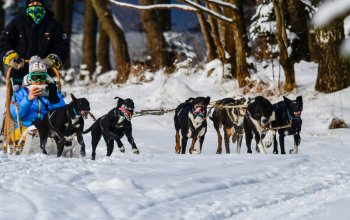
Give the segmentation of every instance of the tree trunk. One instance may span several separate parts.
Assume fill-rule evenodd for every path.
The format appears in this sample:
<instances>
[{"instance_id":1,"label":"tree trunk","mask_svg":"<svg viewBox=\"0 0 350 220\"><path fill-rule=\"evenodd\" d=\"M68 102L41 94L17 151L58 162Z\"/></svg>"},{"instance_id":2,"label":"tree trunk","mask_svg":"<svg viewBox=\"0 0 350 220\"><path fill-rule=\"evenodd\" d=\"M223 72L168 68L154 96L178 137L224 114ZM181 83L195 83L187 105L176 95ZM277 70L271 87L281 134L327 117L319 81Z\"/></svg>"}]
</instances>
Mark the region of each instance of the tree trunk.
<instances>
[{"instance_id":1,"label":"tree trunk","mask_svg":"<svg viewBox=\"0 0 350 220\"><path fill-rule=\"evenodd\" d=\"M104 30L108 36L111 42L114 53L116 66L118 71L117 77L115 81L117 83L125 83L130 75L130 59L128 51L128 48L124 33L121 29L114 21L112 13L109 7L109 0L92 0L94 9L95 9L97 15L100 22L101 26Z\"/></svg>"},{"instance_id":2,"label":"tree trunk","mask_svg":"<svg viewBox=\"0 0 350 220\"><path fill-rule=\"evenodd\" d=\"M74 0L65 0L65 6L64 29L65 33L69 36L69 42L71 38L72 26L73 18L73 12ZM68 67L70 67L70 53L69 51L67 58L64 65L65 65L66 69ZM70 52L70 43L69 45L69 50Z\"/></svg>"},{"instance_id":3,"label":"tree trunk","mask_svg":"<svg viewBox=\"0 0 350 220\"><path fill-rule=\"evenodd\" d=\"M97 17L93 7L92 4L91 0L85 0L84 17L83 41L82 50L82 64L88 65L87 66L86 70L88 70L91 74L95 71L96 65L96 44L97 22Z\"/></svg>"},{"instance_id":4,"label":"tree trunk","mask_svg":"<svg viewBox=\"0 0 350 220\"><path fill-rule=\"evenodd\" d=\"M4 5L2 4L1 3L0 12L0 30L4 30L5 24L5 11L2 6ZM2 74L3 76L4 74L4 67L3 62L1 62L0 69L0 70Z\"/></svg>"},{"instance_id":5,"label":"tree trunk","mask_svg":"<svg viewBox=\"0 0 350 220\"><path fill-rule=\"evenodd\" d=\"M218 57L223 63L225 59L225 54L224 47L221 41L220 36L219 29L219 25L217 20L211 16L209 16L208 19L209 25L210 23L211 34L214 41L215 47L216 45L216 52L218 55ZM215 4L206 2L206 6L210 9L217 12L218 8L214 6L216 5Z\"/></svg>"},{"instance_id":6,"label":"tree trunk","mask_svg":"<svg viewBox=\"0 0 350 220\"><path fill-rule=\"evenodd\" d=\"M308 27L307 16L304 5L301 1L297 0L286 0L287 6L287 11L288 22L291 26L291 31L295 33L298 37L299 38L295 39L292 45L293 51L293 59L297 62L298 62L303 59L309 61L310 59L310 52L308 46Z\"/></svg>"},{"instance_id":7,"label":"tree trunk","mask_svg":"<svg viewBox=\"0 0 350 220\"><path fill-rule=\"evenodd\" d=\"M217 54L215 50L215 46L214 41L210 33L210 27L208 23L205 18L205 16L203 13L199 12L196 12L197 16L203 36L207 50L207 57L208 61L211 61L217 58ZM200 1L199 0L195 0L196 3L200 3Z\"/></svg>"},{"instance_id":8,"label":"tree trunk","mask_svg":"<svg viewBox=\"0 0 350 220\"><path fill-rule=\"evenodd\" d=\"M99 32L98 51L98 61L102 68L101 71L103 73L111 70L110 57L110 53L109 46L110 42L108 36L101 26Z\"/></svg>"},{"instance_id":9,"label":"tree trunk","mask_svg":"<svg viewBox=\"0 0 350 220\"><path fill-rule=\"evenodd\" d=\"M320 92L329 93L341 90L350 86L350 65L349 60L345 59L339 55L340 46L345 37L344 32L343 18L336 20L327 26L316 30L316 41L318 45L318 55L319 53L318 61L319 59L318 74L315 89Z\"/></svg>"},{"instance_id":10,"label":"tree trunk","mask_svg":"<svg viewBox=\"0 0 350 220\"><path fill-rule=\"evenodd\" d=\"M71 35L72 21L73 12L73 8L74 0L63 0L65 1L59 0L54 0L53 2L53 6L55 17L62 25L64 29L64 32L69 36ZM64 63L64 67L67 68L70 66L70 54L69 52L67 58ZM69 47L70 49L70 44Z\"/></svg>"},{"instance_id":11,"label":"tree trunk","mask_svg":"<svg viewBox=\"0 0 350 220\"><path fill-rule=\"evenodd\" d=\"M64 25L65 21L65 1L59 0L54 0L53 3L53 11L56 19L63 25Z\"/></svg>"},{"instance_id":12,"label":"tree trunk","mask_svg":"<svg viewBox=\"0 0 350 220\"><path fill-rule=\"evenodd\" d=\"M243 32L243 26L242 28L243 20L242 13L236 10L232 10L232 18L233 20L232 29L234 33L234 39L235 47L236 55L235 53L236 63L236 67L237 79L240 87L242 87L246 85L246 77L249 77L249 74L246 61L246 43L244 39L245 32ZM229 2L236 4L238 0L230 0Z\"/></svg>"},{"instance_id":13,"label":"tree trunk","mask_svg":"<svg viewBox=\"0 0 350 220\"><path fill-rule=\"evenodd\" d=\"M276 18L276 34L275 32L276 37L279 47L280 52L279 57L280 63L284 71L285 75L285 82L284 89L287 91L292 91L295 87L295 85L294 61L290 56L289 58L288 49L289 45L287 36L286 31L284 16L283 7L283 0L277 1L279 0L273 0L273 4Z\"/></svg>"},{"instance_id":14,"label":"tree trunk","mask_svg":"<svg viewBox=\"0 0 350 220\"><path fill-rule=\"evenodd\" d=\"M234 32L231 24L225 23L224 25L226 26L224 30L224 37L225 47L224 45L225 50L229 55L230 56L228 59L229 62L231 66L231 70L230 70L232 78L237 79L237 70L236 55L236 51L234 37ZM228 17L233 17L233 13L231 8L224 8L223 11L225 16Z\"/></svg>"},{"instance_id":15,"label":"tree trunk","mask_svg":"<svg viewBox=\"0 0 350 220\"><path fill-rule=\"evenodd\" d=\"M147 47L150 53L151 57L151 69L154 71L162 67L169 67L172 65L174 57L167 51L167 44L165 39L163 33L170 30L170 12L163 12L160 10L144 10L140 12L141 22L142 20L143 27L147 36ZM169 3L169 0L139 0L140 5L149 5L163 3ZM166 18L161 17L162 14L167 14Z\"/></svg>"}]
</instances>

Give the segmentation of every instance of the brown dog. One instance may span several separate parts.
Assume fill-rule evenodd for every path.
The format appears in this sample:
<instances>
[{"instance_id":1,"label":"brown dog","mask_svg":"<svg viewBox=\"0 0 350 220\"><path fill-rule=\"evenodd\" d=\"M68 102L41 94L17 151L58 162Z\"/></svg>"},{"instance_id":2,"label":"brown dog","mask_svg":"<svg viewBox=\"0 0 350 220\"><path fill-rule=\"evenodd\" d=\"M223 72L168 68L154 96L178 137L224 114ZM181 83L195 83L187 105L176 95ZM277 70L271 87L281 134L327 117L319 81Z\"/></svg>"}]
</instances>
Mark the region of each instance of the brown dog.
<instances>
[{"instance_id":1,"label":"brown dog","mask_svg":"<svg viewBox=\"0 0 350 220\"><path fill-rule=\"evenodd\" d=\"M225 98L216 102L212 108L211 108L209 113L209 117L213 122L214 127L217 133L218 141L217 154L222 154L222 136L220 132L220 128L223 127L225 145L226 153L229 154L230 152L230 142L229 140L232 135L232 141L234 144L237 140L237 153L240 153L241 145L243 134L243 121L246 111L245 107L236 108L235 106L241 106L247 103L245 98L236 99L230 98Z\"/></svg>"}]
</instances>

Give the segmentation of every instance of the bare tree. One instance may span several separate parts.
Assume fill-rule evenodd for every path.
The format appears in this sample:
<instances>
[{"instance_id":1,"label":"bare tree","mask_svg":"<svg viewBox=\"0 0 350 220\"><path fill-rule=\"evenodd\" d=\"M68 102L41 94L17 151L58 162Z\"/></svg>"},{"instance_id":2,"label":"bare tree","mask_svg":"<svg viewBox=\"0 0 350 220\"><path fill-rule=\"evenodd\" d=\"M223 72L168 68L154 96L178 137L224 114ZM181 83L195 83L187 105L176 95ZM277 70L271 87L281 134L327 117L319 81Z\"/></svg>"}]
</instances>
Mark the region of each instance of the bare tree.
<instances>
[{"instance_id":1,"label":"bare tree","mask_svg":"<svg viewBox=\"0 0 350 220\"><path fill-rule=\"evenodd\" d=\"M318 91L328 93L334 92L346 88L350 86L350 65L349 61L339 55L341 43L345 38L344 33L344 27L343 22L344 18L339 18L326 26L316 30L316 39L318 47L318 58L319 62L318 71L318 75L315 88Z\"/></svg>"},{"instance_id":2,"label":"bare tree","mask_svg":"<svg viewBox=\"0 0 350 220\"><path fill-rule=\"evenodd\" d=\"M4 11L3 6L4 2L0 7L0 30L4 30L5 24L5 9ZM0 70L3 74L4 71L4 67L2 63L0 66Z\"/></svg>"},{"instance_id":3,"label":"bare tree","mask_svg":"<svg viewBox=\"0 0 350 220\"><path fill-rule=\"evenodd\" d=\"M273 4L276 18L276 37L279 47L280 52L279 55L279 60L285 74L285 82L284 89L287 91L291 91L296 87L295 78L294 65L294 61L290 56L288 53L288 48L290 47L289 42L286 31L286 25L284 12L283 7L284 0L273 0Z\"/></svg>"},{"instance_id":4,"label":"bare tree","mask_svg":"<svg viewBox=\"0 0 350 220\"><path fill-rule=\"evenodd\" d=\"M210 16L208 19L209 25L210 23L211 34L216 48L216 52L219 58L223 63L225 59L225 52L223 43L221 37L223 37L220 32L220 28L222 31L223 27L223 24L219 21L213 17ZM218 14L222 14L221 9L216 4L206 1L206 5L209 9L218 13Z\"/></svg>"},{"instance_id":5,"label":"bare tree","mask_svg":"<svg viewBox=\"0 0 350 220\"><path fill-rule=\"evenodd\" d=\"M62 23L60 24L64 24L65 20L65 0L64 1L60 0L54 0L53 3L53 11L56 19Z\"/></svg>"},{"instance_id":6,"label":"bare tree","mask_svg":"<svg viewBox=\"0 0 350 220\"><path fill-rule=\"evenodd\" d=\"M130 59L128 51L128 48L124 33L121 29L114 21L112 13L110 9L108 0L92 0L93 6L95 10L101 25L104 30L108 36L112 45L113 50L114 54L116 67L118 71L117 77L115 81L117 83L122 83L126 82L129 76L130 72Z\"/></svg>"},{"instance_id":7,"label":"bare tree","mask_svg":"<svg viewBox=\"0 0 350 220\"><path fill-rule=\"evenodd\" d=\"M103 73L108 71L111 70L110 57L110 51L109 47L110 43L108 36L101 26L99 32L98 50L97 55L99 64L100 64L102 68L101 71Z\"/></svg>"},{"instance_id":8,"label":"bare tree","mask_svg":"<svg viewBox=\"0 0 350 220\"><path fill-rule=\"evenodd\" d=\"M156 9L152 10L144 10L140 12L141 20L145 31L147 36L147 47L150 53L151 57L151 66L153 70L159 69L161 67L169 67L172 65L174 57L171 54L167 48L167 44L163 33L170 30L171 25L170 16L170 11L165 9L159 10ZM142 5L149 5L163 3L169 3L169 0L141 0L138 2Z\"/></svg>"},{"instance_id":9,"label":"bare tree","mask_svg":"<svg viewBox=\"0 0 350 220\"><path fill-rule=\"evenodd\" d=\"M217 58L217 54L215 48L215 46L213 38L210 33L210 27L207 21L206 20L205 14L202 12L196 12L197 16L204 39L207 50L207 56L208 62ZM200 0L195 0L195 1L198 5L200 2Z\"/></svg>"},{"instance_id":10,"label":"bare tree","mask_svg":"<svg viewBox=\"0 0 350 220\"><path fill-rule=\"evenodd\" d=\"M220 60L225 61L225 41L228 40L234 41L234 50L231 44L231 49L232 53L235 52L231 57L235 59L233 63L235 63L234 67L236 71L237 78L241 87L245 85L245 78L249 76L246 60L246 43L244 39L246 37L243 19L243 14L241 4L239 0L218 1L214 0L204 0L205 5L200 4L200 0L177 0L191 6L185 8L180 5L149 5L150 1L147 1L147 6L139 6L126 3L122 3L116 0L109 0L121 6L135 8L141 10L153 10L156 8L176 8L194 11L200 13L206 13L210 26L210 33L216 48L215 52ZM203 33L205 33L206 43L208 49L213 49L209 37L206 24L203 22L205 17L199 17ZM222 7L228 7L232 12L230 17L225 16ZM233 29L233 34L230 38L225 30L229 30ZM159 39L160 34L155 34L155 39ZM141 3L146 3L146 0L140 0ZM158 40L160 46L162 46L162 41ZM207 53L213 54L215 53L211 51ZM155 27L149 28L154 31ZM238 7L234 6L238 4Z\"/></svg>"},{"instance_id":11,"label":"bare tree","mask_svg":"<svg viewBox=\"0 0 350 220\"><path fill-rule=\"evenodd\" d=\"M292 45L293 51L293 58L297 63L301 60L305 60L310 61L310 53L308 43L308 29L309 31L308 24L308 18L307 13L305 9L305 5L299 0L286 0L287 12L288 24L290 24L290 30L297 35L297 38L293 41Z\"/></svg>"},{"instance_id":12,"label":"bare tree","mask_svg":"<svg viewBox=\"0 0 350 220\"><path fill-rule=\"evenodd\" d=\"M82 54L82 64L88 65L86 69L92 74L95 71L97 58L96 57L96 45L97 23L97 17L93 7L92 4L91 0L85 0L84 11L84 26L83 33Z\"/></svg>"},{"instance_id":13,"label":"bare tree","mask_svg":"<svg viewBox=\"0 0 350 220\"><path fill-rule=\"evenodd\" d=\"M228 0L225 2L230 3L231 6L228 5L225 11L226 11L227 15L233 20L232 24L228 23L222 23L222 26L225 26L226 35L234 34L230 37L229 36L225 38L225 44L228 52L230 51L231 62L232 70L232 75L237 78L240 87L246 86L246 78L249 77L249 73L246 61L246 53L247 51L245 37L246 37L246 33L245 29L243 25L244 21L243 14L242 10L243 10L240 0ZM230 42L233 41L234 45Z\"/></svg>"},{"instance_id":14,"label":"bare tree","mask_svg":"<svg viewBox=\"0 0 350 220\"><path fill-rule=\"evenodd\" d=\"M54 0L53 3L54 3L53 6L54 12L56 19L60 21L60 23L63 25L64 31L69 37L71 34L72 22L73 12L73 8L74 0L63 0L65 1L59 0ZM66 61L65 60L64 65L66 68L70 66L70 54L69 52Z\"/></svg>"}]
</instances>

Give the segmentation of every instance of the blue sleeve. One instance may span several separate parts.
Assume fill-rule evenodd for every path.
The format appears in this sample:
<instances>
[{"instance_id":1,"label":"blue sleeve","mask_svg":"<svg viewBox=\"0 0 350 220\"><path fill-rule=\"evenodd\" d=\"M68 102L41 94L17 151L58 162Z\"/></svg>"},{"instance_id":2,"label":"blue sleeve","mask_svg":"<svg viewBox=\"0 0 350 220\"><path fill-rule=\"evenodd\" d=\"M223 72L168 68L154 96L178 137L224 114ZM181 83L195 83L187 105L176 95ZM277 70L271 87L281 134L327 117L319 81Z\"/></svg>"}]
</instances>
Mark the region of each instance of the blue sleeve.
<instances>
[{"instance_id":1,"label":"blue sleeve","mask_svg":"<svg viewBox=\"0 0 350 220\"><path fill-rule=\"evenodd\" d=\"M33 102L28 99L28 94L24 88L20 88L15 94L17 103L18 103L19 107L19 118L21 119L25 116L26 116ZM13 119L17 120L17 117L15 104L11 104L10 109L11 115ZM12 102L14 101L14 97L12 97Z\"/></svg>"}]
</instances>

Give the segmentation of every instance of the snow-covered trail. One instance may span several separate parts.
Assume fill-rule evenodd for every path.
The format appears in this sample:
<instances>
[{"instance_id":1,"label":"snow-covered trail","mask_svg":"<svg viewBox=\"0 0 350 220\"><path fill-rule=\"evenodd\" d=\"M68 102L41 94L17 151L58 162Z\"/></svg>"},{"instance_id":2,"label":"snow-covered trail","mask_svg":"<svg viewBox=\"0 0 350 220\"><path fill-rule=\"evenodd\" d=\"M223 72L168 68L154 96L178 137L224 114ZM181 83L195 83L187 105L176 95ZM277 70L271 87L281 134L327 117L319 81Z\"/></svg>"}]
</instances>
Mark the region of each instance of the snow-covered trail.
<instances>
[{"instance_id":1,"label":"snow-covered trail","mask_svg":"<svg viewBox=\"0 0 350 220\"><path fill-rule=\"evenodd\" d=\"M2 156L0 162L1 169L0 180L0 211L1 219L125 219L256 219L264 216L264 219L310 219L321 211L327 213L329 206L334 208L332 204L341 201L350 202L350 160L344 155L349 155L349 149L335 145L331 149L337 151L336 155L322 155L327 152L318 149L329 146L327 138L317 141L318 137L310 143L304 143L300 155L249 155L245 154L217 155L210 153L199 155L175 155L172 151L173 147L160 146L168 149L168 153L146 145L140 145L142 155L134 155L129 151L124 155L116 152L109 158L104 157L105 149L101 146L98 152L99 156L95 162L87 158L57 158L39 154L27 156Z\"/></svg>"},{"instance_id":2,"label":"snow-covered trail","mask_svg":"<svg viewBox=\"0 0 350 220\"><path fill-rule=\"evenodd\" d=\"M297 79L303 79L298 84L304 99L303 126L301 136L302 140L298 155L271 155L272 148L267 155L246 154L245 142L242 147L242 154L216 155L216 134L210 120L202 155L175 155L174 150L175 135L173 125L173 113L162 116L146 116L133 119L133 132L136 143L141 151L141 155L133 155L127 141L123 139L127 151L124 155L116 149L110 158L106 157L106 144L102 140L97 149L96 161L90 161L91 152L90 135L84 136L87 147L87 158L60 158L38 154L22 156L3 155L0 151L0 220L27 219L156 219L314 219L348 219L350 200L350 137L348 129L328 130L327 125L331 115L343 115L346 121L350 121L350 104L344 101L339 103L339 95L344 100L350 100L350 89L343 90L341 94L324 95L313 92L314 69L304 65L299 67L298 72L304 72ZM237 94L239 90L230 90L233 85L220 82L220 89L212 79L180 75L165 79L159 79L143 86L131 84L123 86L87 88L79 87L67 87L67 92L73 92L77 97L86 96L91 104L92 111L98 118L114 106L113 98L116 96L133 98L137 109L153 108L160 106L172 108L189 96L200 95L209 95L216 99ZM286 137L286 151L293 146L293 137ZM193 86L186 82L194 78L198 80ZM0 96L4 97L5 92L3 86L0 90ZM86 128L93 122L88 119ZM231 145L231 151L235 153L235 148ZM4 111L2 103L0 111Z\"/></svg>"}]
</instances>

